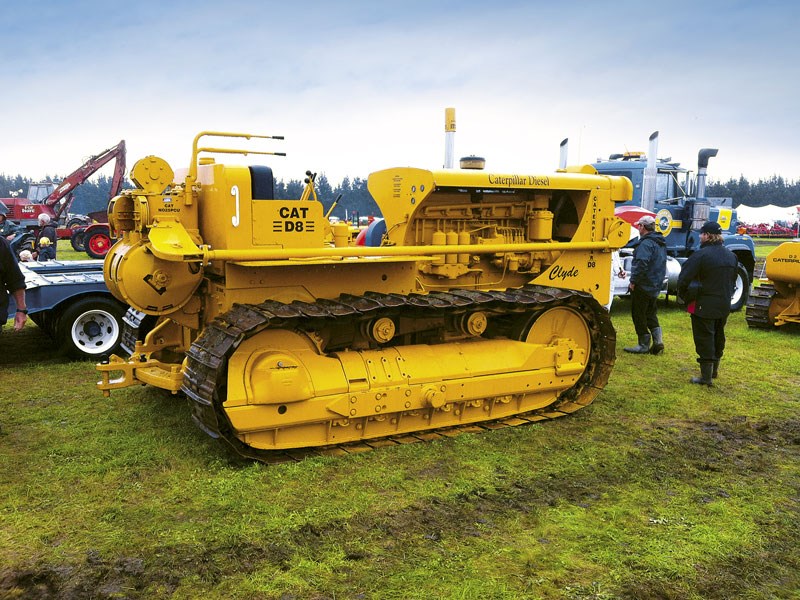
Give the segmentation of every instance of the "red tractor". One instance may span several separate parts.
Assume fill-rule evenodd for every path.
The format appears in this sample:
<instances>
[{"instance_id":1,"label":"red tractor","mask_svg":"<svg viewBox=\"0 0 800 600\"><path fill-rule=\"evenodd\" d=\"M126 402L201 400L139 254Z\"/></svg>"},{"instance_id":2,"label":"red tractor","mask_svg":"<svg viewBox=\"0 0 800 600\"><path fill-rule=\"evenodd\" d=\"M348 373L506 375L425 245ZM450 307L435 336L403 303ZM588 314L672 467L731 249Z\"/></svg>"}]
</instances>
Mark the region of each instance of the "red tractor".
<instances>
[{"instance_id":1,"label":"red tractor","mask_svg":"<svg viewBox=\"0 0 800 600\"><path fill-rule=\"evenodd\" d=\"M87 217L73 216L69 211L73 201L73 191L112 159L116 161L109 199L117 195L124 182L126 149L124 139L115 146L87 159L83 165L66 177L59 183L48 182L31 184L26 197L4 198L0 200L7 208L7 218L32 231L38 228L38 216L43 213L49 215L56 226L59 238L71 238L73 248L86 251L92 258L103 258L110 245L110 239L106 211L96 211ZM23 246L30 243L27 239Z\"/></svg>"}]
</instances>

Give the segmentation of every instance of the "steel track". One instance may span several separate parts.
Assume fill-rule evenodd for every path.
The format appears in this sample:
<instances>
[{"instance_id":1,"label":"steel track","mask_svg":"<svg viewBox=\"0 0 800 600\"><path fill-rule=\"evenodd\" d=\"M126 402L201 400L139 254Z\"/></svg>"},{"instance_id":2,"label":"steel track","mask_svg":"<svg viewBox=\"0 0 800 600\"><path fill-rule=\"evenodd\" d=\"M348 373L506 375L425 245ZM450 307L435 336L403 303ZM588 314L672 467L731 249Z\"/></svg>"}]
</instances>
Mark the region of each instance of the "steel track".
<instances>
[{"instance_id":1,"label":"steel track","mask_svg":"<svg viewBox=\"0 0 800 600\"><path fill-rule=\"evenodd\" d=\"M751 292L746 306L745 317L748 326L752 328L772 329L774 326L769 316L769 310L772 299L777 292L772 284L762 283L758 286L753 288Z\"/></svg>"},{"instance_id":2,"label":"steel track","mask_svg":"<svg viewBox=\"0 0 800 600\"><path fill-rule=\"evenodd\" d=\"M564 416L589 404L606 384L615 360L616 335L607 312L588 294L555 288L528 285L523 288L480 292L459 289L422 295L406 295L367 293L362 296L342 295L336 301L322 299L313 303L295 302L288 304L269 300L258 305L238 304L207 326L188 352L182 390L190 401L193 421L212 437L223 439L243 456L267 463L276 463L301 460L307 457L358 453L384 446L427 441L460 434L520 425ZM587 367L577 383L558 397L550 406L526 413L484 422L422 431L411 434L364 440L330 446L284 450L260 450L246 445L234 436L224 412L228 360L243 341L267 329L284 328L293 330L314 331L330 323L332 319L352 321L352 326L365 319L403 315L423 318L480 309L496 315L521 315L526 318L556 306L568 306L580 313L591 333L591 349Z\"/></svg>"}]
</instances>

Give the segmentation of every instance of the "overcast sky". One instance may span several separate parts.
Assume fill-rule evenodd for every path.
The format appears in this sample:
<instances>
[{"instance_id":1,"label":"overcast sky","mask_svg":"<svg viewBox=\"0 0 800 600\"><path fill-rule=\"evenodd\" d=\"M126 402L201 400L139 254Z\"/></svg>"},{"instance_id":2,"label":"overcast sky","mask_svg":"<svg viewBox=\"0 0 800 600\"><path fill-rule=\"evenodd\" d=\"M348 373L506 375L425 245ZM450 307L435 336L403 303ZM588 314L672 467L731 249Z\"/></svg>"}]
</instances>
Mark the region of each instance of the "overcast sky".
<instances>
[{"instance_id":1,"label":"overcast sky","mask_svg":"<svg viewBox=\"0 0 800 600\"><path fill-rule=\"evenodd\" d=\"M279 179L301 179L306 169L326 174L333 183L392 166L442 167L444 152L444 108L457 109L456 157L474 154L486 157L488 169L497 172L548 172L557 167L559 141L570 138L570 165L626 150L646 150L650 132L660 131L659 153L695 170L699 148L719 148L708 169L712 181L743 175L752 180L777 175L800 180L800 9L795 1L620 1L410 0L391 2L196 0L104 2L96 0L2 2L0 48L2 136L0 140L0 173L38 178L70 173L87 157L126 139L129 165L149 154L160 155L176 168L188 165L193 135L204 129L286 136L286 142L262 145L266 150L285 151L290 156L254 159L272 165Z\"/></svg>"}]
</instances>

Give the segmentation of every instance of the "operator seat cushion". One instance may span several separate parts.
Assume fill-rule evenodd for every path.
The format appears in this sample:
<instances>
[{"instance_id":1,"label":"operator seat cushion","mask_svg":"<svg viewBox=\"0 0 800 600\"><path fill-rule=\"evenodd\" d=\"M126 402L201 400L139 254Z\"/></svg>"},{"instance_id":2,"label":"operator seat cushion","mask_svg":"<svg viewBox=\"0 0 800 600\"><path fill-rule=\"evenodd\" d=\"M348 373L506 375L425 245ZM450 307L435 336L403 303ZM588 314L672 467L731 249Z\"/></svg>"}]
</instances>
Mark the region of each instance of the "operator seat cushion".
<instances>
[{"instance_id":1,"label":"operator seat cushion","mask_svg":"<svg viewBox=\"0 0 800 600\"><path fill-rule=\"evenodd\" d=\"M249 166L251 177L251 196L253 200L274 200L274 176L271 168L266 166Z\"/></svg>"}]
</instances>

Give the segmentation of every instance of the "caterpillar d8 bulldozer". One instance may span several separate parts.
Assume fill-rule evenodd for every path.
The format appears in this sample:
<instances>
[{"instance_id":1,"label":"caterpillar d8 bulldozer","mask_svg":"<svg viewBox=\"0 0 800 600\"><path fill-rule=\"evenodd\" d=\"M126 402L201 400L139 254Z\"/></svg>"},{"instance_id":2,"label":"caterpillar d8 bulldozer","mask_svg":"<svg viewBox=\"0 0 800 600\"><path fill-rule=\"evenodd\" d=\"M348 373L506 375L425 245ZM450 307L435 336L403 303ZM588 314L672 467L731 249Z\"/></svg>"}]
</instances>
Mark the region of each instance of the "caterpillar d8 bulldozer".
<instances>
[{"instance_id":1,"label":"caterpillar d8 bulldozer","mask_svg":"<svg viewBox=\"0 0 800 600\"><path fill-rule=\"evenodd\" d=\"M99 366L102 392L144 383L187 396L195 422L211 436L223 438L243 455L269 462L298 449L322 448L332 451L429 435L434 430L456 431L484 423L518 424L564 415L589 404L606 384L615 359L615 330L602 306L609 297L611 252L627 243L629 226L614 216L615 203L631 199L631 182L623 177L598 175L592 166L574 167L547 174L503 174L471 169L392 168L370 174L367 184L385 219L373 223L372 245L354 246L347 223L330 224L314 188L314 175L308 172L304 191L298 200L273 199L273 174L269 167L220 164L209 154L282 154L227 147L275 143L250 139L283 137L205 131L195 138L188 172L176 178L167 162L152 155L135 163L130 176L138 187L114 198L108 216L118 239L104 260L107 285L115 296L130 305L125 336L130 358L113 357ZM199 142L207 137L226 138L225 147L203 147Z\"/></svg>"},{"instance_id":2,"label":"caterpillar d8 bulldozer","mask_svg":"<svg viewBox=\"0 0 800 600\"><path fill-rule=\"evenodd\" d=\"M800 324L800 239L782 243L767 256L765 263L766 278L753 291L747 303L745 317L749 326L753 328L769 328L781 326L790 323Z\"/></svg>"}]
</instances>

